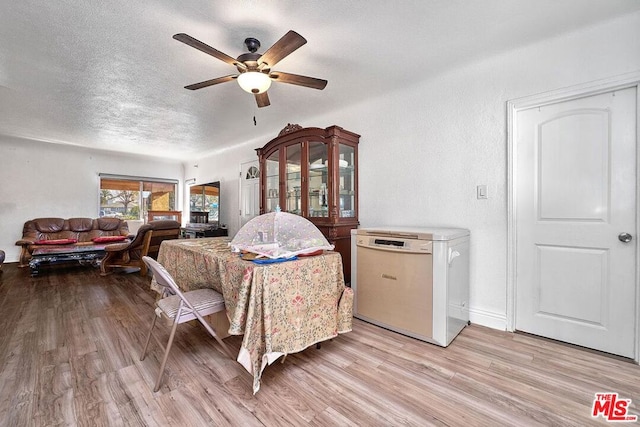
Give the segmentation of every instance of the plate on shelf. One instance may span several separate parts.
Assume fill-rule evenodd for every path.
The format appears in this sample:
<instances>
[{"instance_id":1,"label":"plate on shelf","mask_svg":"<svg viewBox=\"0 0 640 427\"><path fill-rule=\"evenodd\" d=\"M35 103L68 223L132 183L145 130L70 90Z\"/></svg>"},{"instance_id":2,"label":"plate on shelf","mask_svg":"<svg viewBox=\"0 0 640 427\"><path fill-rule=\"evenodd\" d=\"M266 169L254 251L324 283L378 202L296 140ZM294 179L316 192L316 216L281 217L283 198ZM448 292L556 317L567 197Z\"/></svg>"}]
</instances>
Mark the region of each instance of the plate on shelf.
<instances>
[{"instance_id":1,"label":"plate on shelf","mask_svg":"<svg viewBox=\"0 0 640 427\"><path fill-rule=\"evenodd\" d=\"M326 165L322 164L310 164L309 167L309 169L313 170L322 169L326 168Z\"/></svg>"},{"instance_id":2,"label":"plate on shelf","mask_svg":"<svg viewBox=\"0 0 640 427\"><path fill-rule=\"evenodd\" d=\"M316 169L322 167L327 167L328 165L328 161L324 161L326 162L323 165L321 164L314 163L310 165L311 170L312 169ZM339 160L339 167L344 168L349 166L349 165L348 161L344 160L340 159L342 160Z\"/></svg>"}]
</instances>

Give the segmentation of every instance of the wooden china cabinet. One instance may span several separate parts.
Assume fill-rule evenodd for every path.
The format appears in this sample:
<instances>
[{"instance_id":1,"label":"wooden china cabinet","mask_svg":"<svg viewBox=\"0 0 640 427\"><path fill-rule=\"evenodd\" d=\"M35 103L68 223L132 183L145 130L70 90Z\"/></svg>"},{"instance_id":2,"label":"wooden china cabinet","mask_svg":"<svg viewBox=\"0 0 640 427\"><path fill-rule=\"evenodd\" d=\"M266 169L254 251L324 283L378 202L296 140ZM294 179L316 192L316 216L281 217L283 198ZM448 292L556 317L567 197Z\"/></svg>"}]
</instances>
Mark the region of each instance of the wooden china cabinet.
<instances>
[{"instance_id":1,"label":"wooden china cabinet","mask_svg":"<svg viewBox=\"0 0 640 427\"><path fill-rule=\"evenodd\" d=\"M314 223L342 256L345 280L350 283L351 263L350 230L358 227L358 145L360 136L337 126L331 126L325 129L312 127L304 128L298 125L289 124L278 135L263 147L256 150L259 158L260 168L260 214L272 212L278 207L283 211L300 215Z\"/></svg>"}]
</instances>

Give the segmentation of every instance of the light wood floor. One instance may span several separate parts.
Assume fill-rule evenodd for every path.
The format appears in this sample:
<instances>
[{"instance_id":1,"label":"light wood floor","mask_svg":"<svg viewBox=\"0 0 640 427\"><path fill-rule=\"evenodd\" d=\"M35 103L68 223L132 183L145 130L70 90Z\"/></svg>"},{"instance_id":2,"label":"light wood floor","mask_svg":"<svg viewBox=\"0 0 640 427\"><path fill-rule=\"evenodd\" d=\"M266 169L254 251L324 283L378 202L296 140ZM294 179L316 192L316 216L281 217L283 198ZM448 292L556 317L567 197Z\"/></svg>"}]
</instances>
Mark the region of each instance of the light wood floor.
<instances>
[{"instance_id":1,"label":"light wood floor","mask_svg":"<svg viewBox=\"0 0 640 427\"><path fill-rule=\"evenodd\" d=\"M507 426L549 425L572 426L607 424L602 418L591 419L591 408L595 392L618 392L621 398L632 399L632 414L639 414L640 394L640 367L628 361L526 335L508 333L473 325L465 329L446 350L355 320L352 332L289 357L266 368L258 395L251 394L251 377L237 362L227 359L199 324L180 326L160 392L152 393L153 381L159 368L160 351L152 342L151 353L144 362L139 361L141 345L151 319L155 295L147 289L149 280L132 273L100 277L98 269L78 267L41 273L41 277L31 278L28 271L9 263L0 275L0 426L42 426L65 425L94 426L209 426L213 425L254 426L308 425L315 426L396 426L400 425ZM240 336L224 340L236 351L241 343Z\"/></svg>"}]
</instances>

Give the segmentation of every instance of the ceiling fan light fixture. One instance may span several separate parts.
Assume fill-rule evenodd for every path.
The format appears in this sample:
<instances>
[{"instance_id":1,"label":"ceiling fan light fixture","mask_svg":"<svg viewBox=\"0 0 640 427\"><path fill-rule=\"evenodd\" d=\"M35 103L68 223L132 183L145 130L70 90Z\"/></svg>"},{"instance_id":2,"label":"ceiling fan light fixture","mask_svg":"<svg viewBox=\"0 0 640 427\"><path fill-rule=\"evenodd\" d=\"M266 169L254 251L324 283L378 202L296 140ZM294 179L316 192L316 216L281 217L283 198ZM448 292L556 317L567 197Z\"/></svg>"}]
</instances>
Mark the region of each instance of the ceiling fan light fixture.
<instances>
[{"instance_id":1,"label":"ceiling fan light fixture","mask_svg":"<svg viewBox=\"0 0 640 427\"><path fill-rule=\"evenodd\" d=\"M261 72L253 71L248 71L240 74L237 78L238 83L242 89L249 93L256 94L260 94L266 92L269 88L271 84L271 78L266 74Z\"/></svg>"}]
</instances>

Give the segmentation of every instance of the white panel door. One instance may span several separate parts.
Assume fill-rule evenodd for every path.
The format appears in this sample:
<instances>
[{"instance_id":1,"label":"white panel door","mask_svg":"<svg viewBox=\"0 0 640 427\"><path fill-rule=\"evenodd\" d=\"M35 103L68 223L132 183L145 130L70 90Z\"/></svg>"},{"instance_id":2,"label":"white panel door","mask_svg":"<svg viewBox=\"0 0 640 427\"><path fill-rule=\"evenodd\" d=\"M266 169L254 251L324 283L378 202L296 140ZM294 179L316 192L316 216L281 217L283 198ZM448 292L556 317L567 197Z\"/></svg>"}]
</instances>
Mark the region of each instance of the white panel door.
<instances>
[{"instance_id":1,"label":"white panel door","mask_svg":"<svg viewBox=\"0 0 640 427\"><path fill-rule=\"evenodd\" d=\"M242 226L251 219L259 214L259 165L258 160L241 164L240 191L240 226Z\"/></svg>"},{"instance_id":2,"label":"white panel door","mask_svg":"<svg viewBox=\"0 0 640 427\"><path fill-rule=\"evenodd\" d=\"M559 340L631 358L635 357L636 251L636 87L523 110L516 112L516 255L516 329ZM626 243L624 233L628 233L634 240Z\"/></svg>"}]
</instances>

